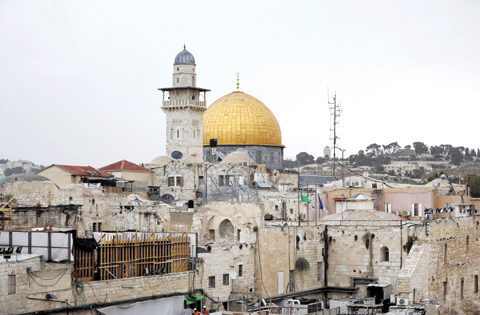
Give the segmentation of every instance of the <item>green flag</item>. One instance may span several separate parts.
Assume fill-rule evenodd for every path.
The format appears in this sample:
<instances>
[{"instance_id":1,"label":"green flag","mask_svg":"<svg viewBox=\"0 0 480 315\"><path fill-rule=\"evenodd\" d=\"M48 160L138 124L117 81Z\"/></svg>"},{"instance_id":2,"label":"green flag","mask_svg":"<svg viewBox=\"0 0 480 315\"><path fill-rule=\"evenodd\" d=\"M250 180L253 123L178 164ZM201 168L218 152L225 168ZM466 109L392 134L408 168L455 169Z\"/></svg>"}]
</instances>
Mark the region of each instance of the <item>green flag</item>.
<instances>
[{"instance_id":1,"label":"green flag","mask_svg":"<svg viewBox=\"0 0 480 315\"><path fill-rule=\"evenodd\" d=\"M307 195L304 195L302 192L301 194L301 202L304 202L311 203L311 202Z\"/></svg>"}]
</instances>

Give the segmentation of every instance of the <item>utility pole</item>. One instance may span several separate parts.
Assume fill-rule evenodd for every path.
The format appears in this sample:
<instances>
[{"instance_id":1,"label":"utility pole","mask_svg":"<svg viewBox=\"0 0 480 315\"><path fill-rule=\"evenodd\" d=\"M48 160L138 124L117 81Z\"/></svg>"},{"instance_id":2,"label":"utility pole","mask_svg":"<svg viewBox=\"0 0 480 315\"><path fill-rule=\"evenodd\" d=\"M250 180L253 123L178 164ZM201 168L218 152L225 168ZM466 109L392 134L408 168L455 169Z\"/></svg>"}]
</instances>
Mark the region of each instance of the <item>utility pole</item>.
<instances>
[{"instance_id":1,"label":"utility pole","mask_svg":"<svg viewBox=\"0 0 480 315\"><path fill-rule=\"evenodd\" d=\"M335 171L336 151L336 143L338 138L336 134L336 125L338 124L337 119L337 117L340 117L341 110L339 106L337 105L336 96L336 91L333 97L333 102L328 101L328 105L333 105L329 107L331 111L331 115L333 116L333 124L331 127L330 131L333 131L333 138L330 138L330 140L333 140L333 168L332 172L333 182L335 179Z\"/></svg>"}]
</instances>

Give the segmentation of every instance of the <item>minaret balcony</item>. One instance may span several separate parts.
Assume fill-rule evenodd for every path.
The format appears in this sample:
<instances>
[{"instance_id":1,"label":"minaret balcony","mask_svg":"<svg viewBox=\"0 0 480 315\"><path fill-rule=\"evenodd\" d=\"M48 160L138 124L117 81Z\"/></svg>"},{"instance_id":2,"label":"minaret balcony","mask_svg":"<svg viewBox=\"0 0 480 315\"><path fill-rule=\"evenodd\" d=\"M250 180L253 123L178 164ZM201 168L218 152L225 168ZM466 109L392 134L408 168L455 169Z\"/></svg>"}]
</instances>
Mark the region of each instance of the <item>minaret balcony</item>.
<instances>
[{"instance_id":1,"label":"minaret balcony","mask_svg":"<svg viewBox=\"0 0 480 315\"><path fill-rule=\"evenodd\" d=\"M191 106L206 107L206 103L205 101L191 100L170 100L168 101L163 101L163 107L185 106Z\"/></svg>"}]
</instances>

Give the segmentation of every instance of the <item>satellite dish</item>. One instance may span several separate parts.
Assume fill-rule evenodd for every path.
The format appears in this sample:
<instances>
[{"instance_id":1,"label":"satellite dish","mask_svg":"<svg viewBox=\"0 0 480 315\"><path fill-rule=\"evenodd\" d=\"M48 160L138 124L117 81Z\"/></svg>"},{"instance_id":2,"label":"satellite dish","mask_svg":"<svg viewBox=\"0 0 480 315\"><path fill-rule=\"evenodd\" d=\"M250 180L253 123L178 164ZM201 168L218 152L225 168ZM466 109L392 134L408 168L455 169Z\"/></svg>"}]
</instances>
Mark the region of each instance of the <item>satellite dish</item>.
<instances>
[{"instance_id":1,"label":"satellite dish","mask_svg":"<svg viewBox=\"0 0 480 315\"><path fill-rule=\"evenodd\" d=\"M284 231L288 229L288 223L284 223L282 226L282 230Z\"/></svg>"},{"instance_id":2,"label":"satellite dish","mask_svg":"<svg viewBox=\"0 0 480 315\"><path fill-rule=\"evenodd\" d=\"M202 198L202 192L201 191L197 191L196 194L196 198Z\"/></svg>"},{"instance_id":3,"label":"satellite dish","mask_svg":"<svg viewBox=\"0 0 480 315\"><path fill-rule=\"evenodd\" d=\"M162 195L160 199L161 199L162 202L166 203L170 203L174 202L175 199L174 196L173 196L169 194L166 194Z\"/></svg>"},{"instance_id":4,"label":"satellite dish","mask_svg":"<svg viewBox=\"0 0 480 315\"><path fill-rule=\"evenodd\" d=\"M231 279L235 280L238 279L238 274L234 271L230 271L229 275Z\"/></svg>"},{"instance_id":5,"label":"satellite dish","mask_svg":"<svg viewBox=\"0 0 480 315\"><path fill-rule=\"evenodd\" d=\"M183 153L179 151L173 151L171 154L172 158L177 159L177 160L182 158L183 157Z\"/></svg>"},{"instance_id":6,"label":"satellite dish","mask_svg":"<svg viewBox=\"0 0 480 315\"><path fill-rule=\"evenodd\" d=\"M369 177L369 173L368 172L364 172L363 175L363 177Z\"/></svg>"},{"instance_id":7,"label":"satellite dish","mask_svg":"<svg viewBox=\"0 0 480 315\"><path fill-rule=\"evenodd\" d=\"M447 177L447 175L443 174L441 175L441 179L446 179Z\"/></svg>"},{"instance_id":8,"label":"satellite dish","mask_svg":"<svg viewBox=\"0 0 480 315\"><path fill-rule=\"evenodd\" d=\"M454 179L454 175L452 175L448 176L449 179L453 180Z\"/></svg>"},{"instance_id":9,"label":"satellite dish","mask_svg":"<svg viewBox=\"0 0 480 315\"><path fill-rule=\"evenodd\" d=\"M384 174L383 176L385 179L389 177L389 175L388 174Z\"/></svg>"}]
</instances>

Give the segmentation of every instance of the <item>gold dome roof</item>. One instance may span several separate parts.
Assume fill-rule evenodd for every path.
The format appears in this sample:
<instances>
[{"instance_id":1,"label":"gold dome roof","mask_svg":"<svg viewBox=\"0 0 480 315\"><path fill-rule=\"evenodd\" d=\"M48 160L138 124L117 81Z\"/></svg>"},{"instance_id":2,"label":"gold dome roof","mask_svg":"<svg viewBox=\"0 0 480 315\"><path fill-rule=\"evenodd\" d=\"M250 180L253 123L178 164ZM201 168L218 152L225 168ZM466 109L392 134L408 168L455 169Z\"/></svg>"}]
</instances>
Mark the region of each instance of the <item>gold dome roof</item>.
<instances>
[{"instance_id":1,"label":"gold dome roof","mask_svg":"<svg viewBox=\"0 0 480 315\"><path fill-rule=\"evenodd\" d=\"M282 146L281 141L281 132L280 127L273 113L269 110L267 106L254 97L240 91L236 91L222 97L214 102L204 113L203 124L203 145L208 146L210 139L218 139L218 145L253 145Z\"/></svg>"}]
</instances>

